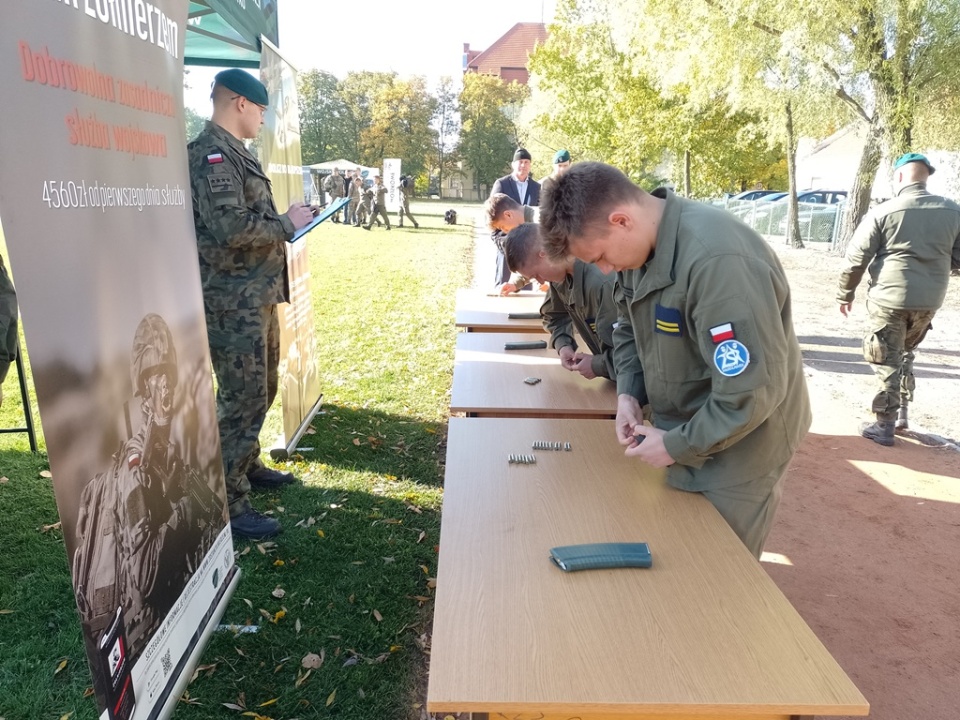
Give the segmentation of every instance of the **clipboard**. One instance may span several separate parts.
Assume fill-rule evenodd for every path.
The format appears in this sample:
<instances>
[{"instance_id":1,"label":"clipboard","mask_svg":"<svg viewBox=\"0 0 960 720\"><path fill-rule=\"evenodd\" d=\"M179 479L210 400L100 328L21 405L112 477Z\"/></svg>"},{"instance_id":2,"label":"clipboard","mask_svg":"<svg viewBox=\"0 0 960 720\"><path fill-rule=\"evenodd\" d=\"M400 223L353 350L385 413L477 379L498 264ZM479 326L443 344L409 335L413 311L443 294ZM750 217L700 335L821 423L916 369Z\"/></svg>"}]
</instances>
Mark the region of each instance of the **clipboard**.
<instances>
[{"instance_id":1,"label":"clipboard","mask_svg":"<svg viewBox=\"0 0 960 720\"><path fill-rule=\"evenodd\" d=\"M351 199L347 197L342 197L335 200L326 207L307 225L295 231L294 236L287 242L294 243L321 223L333 215L347 204Z\"/></svg>"}]
</instances>

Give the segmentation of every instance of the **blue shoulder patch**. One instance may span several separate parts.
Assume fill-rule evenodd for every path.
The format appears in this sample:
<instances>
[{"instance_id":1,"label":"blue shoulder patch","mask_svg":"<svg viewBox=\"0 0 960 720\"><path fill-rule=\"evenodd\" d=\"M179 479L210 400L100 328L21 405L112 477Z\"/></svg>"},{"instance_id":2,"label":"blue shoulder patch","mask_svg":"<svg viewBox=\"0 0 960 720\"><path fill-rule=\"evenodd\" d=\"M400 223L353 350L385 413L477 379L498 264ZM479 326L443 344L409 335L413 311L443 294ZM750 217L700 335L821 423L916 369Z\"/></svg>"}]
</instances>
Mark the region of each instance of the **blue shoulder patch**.
<instances>
[{"instance_id":1,"label":"blue shoulder patch","mask_svg":"<svg viewBox=\"0 0 960 720\"><path fill-rule=\"evenodd\" d=\"M683 316L680 309L666 307L656 304L655 309L655 332L676 337L683 337L685 333L684 329Z\"/></svg>"},{"instance_id":2,"label":"blue shoulder patch","mask_svg":"<svg viewBox=\"0 0 960 720\"><path fill-rule=\"evenodd\" d=\"M716 347L714 355L714 363L719 372L726 377L734 377L744 372L750 361L750 353L746 346L736 340L724 340Z\"/></svg>"}]
</instances>

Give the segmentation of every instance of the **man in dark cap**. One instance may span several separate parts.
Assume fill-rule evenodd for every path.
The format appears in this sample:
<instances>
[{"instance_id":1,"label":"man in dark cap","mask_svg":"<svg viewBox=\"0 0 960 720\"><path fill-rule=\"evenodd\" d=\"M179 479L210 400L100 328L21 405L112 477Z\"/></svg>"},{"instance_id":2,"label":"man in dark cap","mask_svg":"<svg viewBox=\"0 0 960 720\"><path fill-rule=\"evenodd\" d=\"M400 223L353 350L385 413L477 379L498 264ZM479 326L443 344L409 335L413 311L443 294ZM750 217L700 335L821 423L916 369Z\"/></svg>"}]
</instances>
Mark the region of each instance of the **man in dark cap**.
<instances>
[{"instance_id":1,"label":"man in dark cap","mask_svg":"<svg viewBox=\"0 0 960 720\"><path fill-rule=\"evenodd\" d=\"M513 156L512 167L512 173L496 180L491 190L491 197L498 193L503 193L514 199L522 206L528 206L535 207L539 205L541 184L529 177L532 157L525 148L517 148ZM510 279L510 271L504 259L503 246L505 234L495 229L490 236L497 248L497 262L495 278L495 283L498 287Z\"/></svg>"},{"instance_id":2,"label":"man in dark cap","mask_svg":"<svg viewBox=\"0 0 960 720\"><path fill-rule=\"evenodd\" d=\"M293 475L266 468L260 459L259 432L278 388L279 331L276 304L290 300L285 246L296 230L308 224L314 215L311 207L295 201L285 214L279 214L273 199L269 181L258 161L248 152L242 140L257 137L269 99L265 85L248 73L237 68L217 73L212 91L213 115L200 134L188 147L192 198L211 357L217 379L217 409L226 486L233 533L241 537L260 538L275 536L280 530L279 522L252 509L248 496L252 485L272 489L295 481Z\"/></svg>"},{"instance_id":3,"label":"man in dark cap","mask_svg":"<svg viewBox=\"0 0 960 720\"><path fill-rule=\"evenodd\" d=\"M865 271L869 271L866 307L869 317L869 331L862 341L865 361L872 364L880 389L871 402L877 421L861 425L860 435L886 447L894 445L895 429L908 429L908 403L912 401L915 382L913 371L914 352L932 325L932 320L945 298L951 269L960 268L960 205L926 191L926 181L936 170L923 154L907 153L895 161L893 182L895 197L871 209L861 222L849 244L844 266L840 274L837 298L844 317L850 313L856 289Z\"/></svg>"}]
</instances>

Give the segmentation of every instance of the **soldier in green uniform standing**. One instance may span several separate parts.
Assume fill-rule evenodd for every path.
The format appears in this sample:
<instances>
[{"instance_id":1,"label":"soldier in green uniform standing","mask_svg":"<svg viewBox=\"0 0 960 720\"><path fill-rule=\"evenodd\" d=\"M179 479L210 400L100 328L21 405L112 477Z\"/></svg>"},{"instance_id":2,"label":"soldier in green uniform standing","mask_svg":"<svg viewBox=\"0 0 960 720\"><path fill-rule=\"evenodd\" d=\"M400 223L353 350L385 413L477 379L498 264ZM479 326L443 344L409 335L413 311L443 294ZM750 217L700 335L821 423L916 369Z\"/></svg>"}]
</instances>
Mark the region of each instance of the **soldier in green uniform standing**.
<instances>
[{"instance_id":1,"label":"soldier in green uniform standing","mask_svg":"<svg viewBox=\"0 0 960 720\"><path fill-rule=\"evenodd\" d=\"M951 269L960 268L960 205L926 191L926 180L936 170L924 155L907 152L894 164L894 186L896 197L873 208L862 220L848 246L846 261L839 278L838 298L841 313L846 317L851 310L856 288L865 272L870 271L866 304L871 328L862 342L865 361L872 364L880 389L871 402L877 421L861 425L860 435L881 445L893 446L895 429L908 429L908 403L912 401L915 385L913 370L915 350L932 326L932 320L945 298Z\"/></svg>"},{"instance_id":2,"label":"soldier in green uniform standing","mask_svg":"<svg viewBox=\"0 0 960 720\"><path fill-rule=\"evenodd\" d=\"M374 177L374 186L370 189L373 193L373 205L369 219L363 228L370 231L372 225L375 221L379 224L378 216L383 219L387 230L391 230L390 222L386 210L386 199L387 189L382 180L381 176L378 175Z\"/></svg>"},{"instance_id":3,"label":"soldier in green uniform standing","mask_svg":"<svg viewBox=\"0 0 960 720\"><path fill-rule=\"evenodd\" d=\"M413 195L414 185L414 178L409 176L401 176L399 184L400 202L400 207L398 215L398 226L403 228L403 220L405 215L413 224L415 229L420 228L417 222L410 212L409 207L409 203L410 199Z\"/></svg>"},{"instance_id":4,"label":"soldier in green uniform standing","mask_svg":"<svg viewBox=\"0 0 960 720\"><path fill-rule=\"evenodd\" d=\"M214 115L197 138L188 145L193 207L211 357L218 383L217 410L232 531L242 537L261 538L276 535L280 530L279 522L252 509L248 496L251 484L272 488L295 481L292 475L266 468L260 460L259 432L278 388L279 332L276 304L290 300L285 246L296 230L308 224L314 215L311 207L295 201L285 214L279 214L274 203L270 183L258 161L252 156L241 141L257 136L269 98L264 84L243 70L229 69L216 75L212 95Z\"/></svg>"},{"instance_id":5,"label":"soldier in green uniform standing","mask_svg":"<svg viewBox=\"0 0 960 720\"><path fill-rule=\"evenodd\" d=\"M511 271L549 285L544 302L540 309L545 328L551 335L550 346L557 349L563 368L578 372L586 379L600 377L616 380L616 373L613 358L613 333L618 313L616 298L616 273L603 274L597 267L572 257L559 262L547 257L537 223L524 223L509 232L504 244L505 257ZM590 353L579 352L574 330L589 347Z\"/></svg>"},{"instance_id":6,"label":"soldier in green uniform standing","mask_svg":"<svg viewBox=\"0 0 960 720\"><path fill-rule=\"evenodd\" d=\"M332 203L340 198L344 197L345 187L344 178L339 174L339 170L336 166L330 175L324 180L323 187L330 197L330 202ZM332 216L332 221L336 223L340 222L340 209Z\"/></svg>"},{"instance_id":7,"label":"soldier in green uniform standing","mask_svg":"<svg viewBox=\"0 0 960 720\"><path fill-rule=\"evenodd\" d=\"M10 366L16 359L18 348L18 308L16 292L4 264L2 257L0 257L0 405L3 402L2 384L8 374Z\"/></svg>"},{"instance_id":8,"label":"soldier in green uniform standing","mask_svg":"<svg viewBox=\"0 0 960 720\"><path fill-rule=\"evenodd\" d=\"M682 490L702 493L717 509L748 549L759 558L781 497L783 478L793 455L809 427L811 415L800 350L792 324L790 285L776 255L760 236L723 210L682 198L662 188L650 194L635 186L620 170L600 163L577 163L549 186L541 203L541 226L549 256L561 261L571 255L606 272L618 271L621 288L618 325L613 334L618 393L617 435L627 454L657 467L668 467L667 482ZM653 412L653 428L643 425L641 407L648 398Z\"/></svg>"}]
</instances>

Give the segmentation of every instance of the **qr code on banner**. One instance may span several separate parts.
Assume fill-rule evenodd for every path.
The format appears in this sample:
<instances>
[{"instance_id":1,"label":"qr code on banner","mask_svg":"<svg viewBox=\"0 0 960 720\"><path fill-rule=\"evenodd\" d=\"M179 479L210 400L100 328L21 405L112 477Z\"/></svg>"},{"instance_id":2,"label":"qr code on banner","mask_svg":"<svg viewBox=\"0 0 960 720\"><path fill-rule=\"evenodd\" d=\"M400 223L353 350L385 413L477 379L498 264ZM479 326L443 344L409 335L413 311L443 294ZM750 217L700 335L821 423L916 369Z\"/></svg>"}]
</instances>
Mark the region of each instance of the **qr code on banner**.
<instances>
[{"instance_id":1,"label":"qr code on banner","mask_svg":"<svg viewBox=\"0 0 960 720\"><path fill-rule=\"evenodd\" d=\"M172 661L171 652L169 647L164 654L161 659L162 669L165 676L170 674L173 665Z\"/></svg>"}]
</instances>

